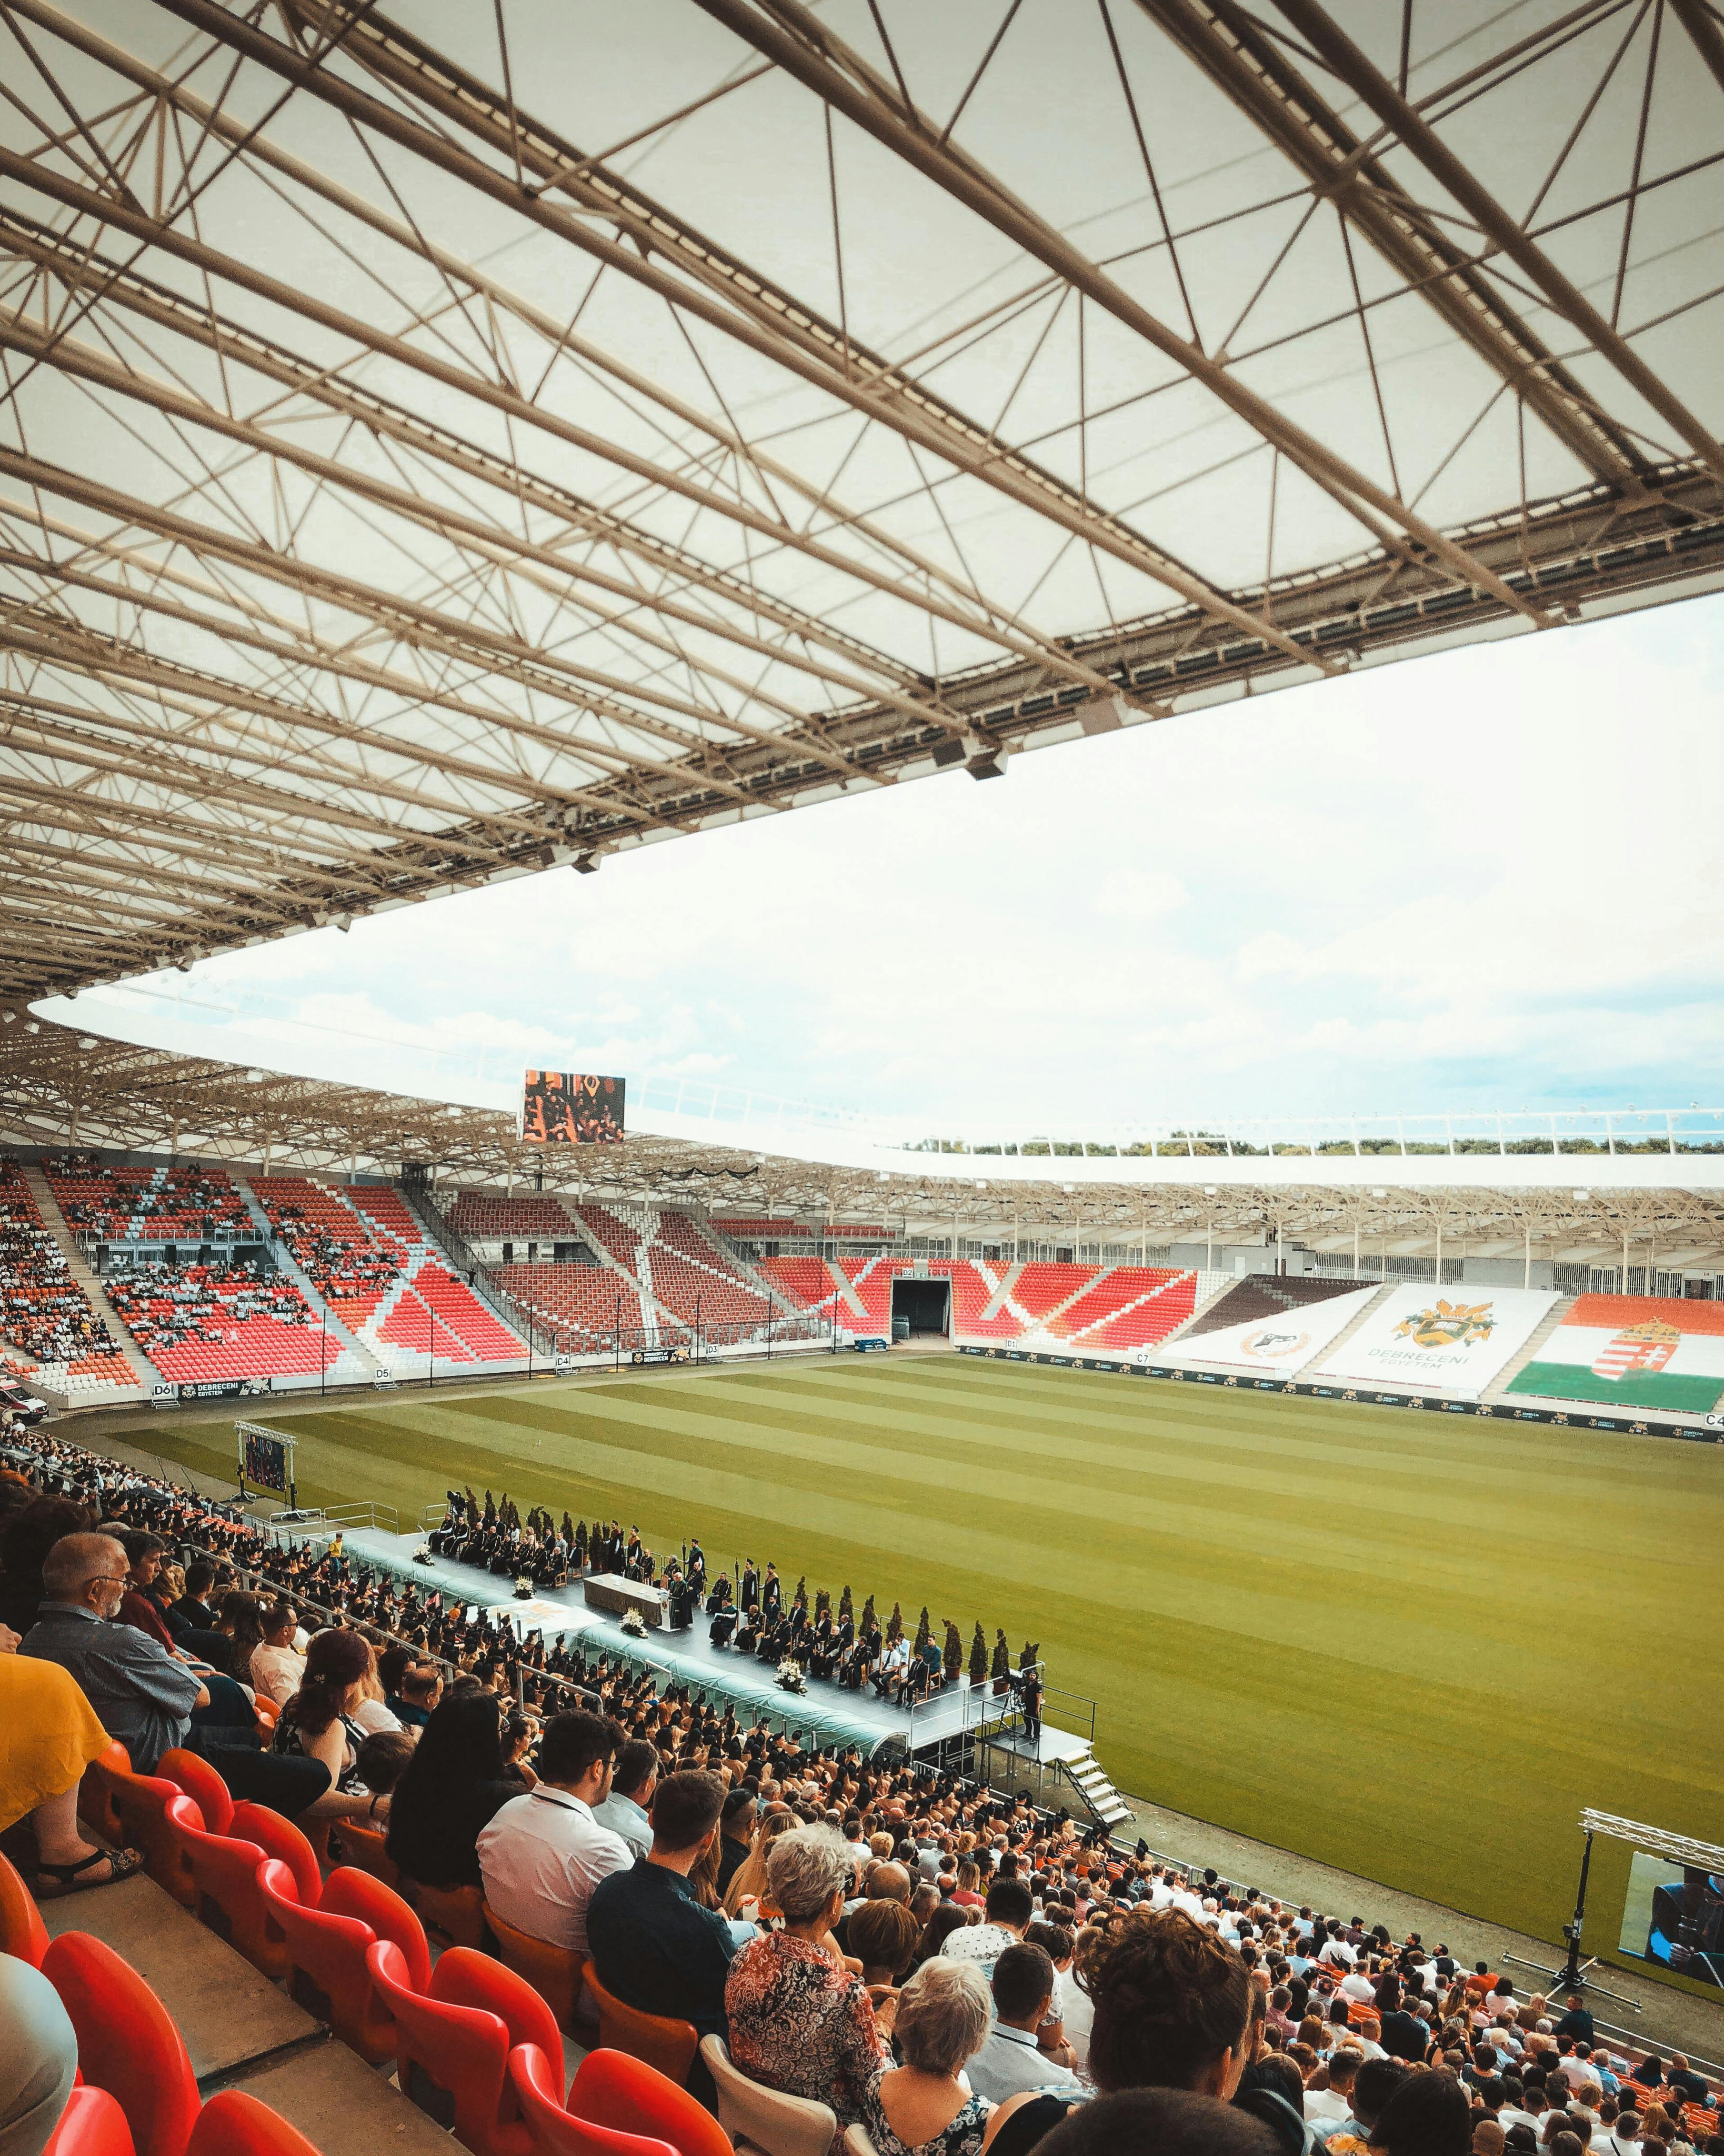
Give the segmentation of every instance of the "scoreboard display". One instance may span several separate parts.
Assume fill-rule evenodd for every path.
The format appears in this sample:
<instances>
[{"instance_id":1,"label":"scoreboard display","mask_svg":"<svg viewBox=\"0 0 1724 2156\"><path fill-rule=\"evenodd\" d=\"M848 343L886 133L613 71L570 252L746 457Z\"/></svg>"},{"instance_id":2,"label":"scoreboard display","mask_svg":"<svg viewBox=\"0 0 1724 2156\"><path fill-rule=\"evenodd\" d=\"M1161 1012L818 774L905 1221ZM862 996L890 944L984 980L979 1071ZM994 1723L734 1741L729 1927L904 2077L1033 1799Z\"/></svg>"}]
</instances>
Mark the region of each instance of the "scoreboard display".
<instances>
[{"instance_id":1,"label":"scoreboard display","mask_svg":"<svg viewBox=\"0 0 1724 2156\"><path fill-rule=\"evenodd\" d=\"M542 1144L621 1143L625 1138L625 1081L621 1077L528 1070L525 1075L520 1133L525 1142Z\"/></svg>"}]
</instances>

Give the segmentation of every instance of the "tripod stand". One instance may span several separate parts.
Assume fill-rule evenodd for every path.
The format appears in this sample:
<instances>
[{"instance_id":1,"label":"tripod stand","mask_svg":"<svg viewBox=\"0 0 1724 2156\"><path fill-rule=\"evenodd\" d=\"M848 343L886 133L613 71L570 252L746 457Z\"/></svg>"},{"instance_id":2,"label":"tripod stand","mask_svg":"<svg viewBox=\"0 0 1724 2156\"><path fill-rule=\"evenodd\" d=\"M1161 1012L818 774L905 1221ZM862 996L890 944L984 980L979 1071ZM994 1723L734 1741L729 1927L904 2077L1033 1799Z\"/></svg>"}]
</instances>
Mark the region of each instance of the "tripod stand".
<instances>
[{"instance_id":1,"label":"tripod stand","mask_svg":"<svg viewBox=\"0 0 1724 2156\"><path fill-rule=\"evenodd\" d=\"M1592 1829L1587 1829L1574 1911L1572 1919L1562 1928L1568 1950L1565 1962L1559 1970L1510 1954L1502 1956L1503 1963L1529 1969L1550 1980L1551 1989L1570 1992L1590 1990L1640 2012L1640 2004L1624 1994L1588 1980L1587 1973L1598 1966L1596 1956L1582 1957L1581 1948L1587 1890L1594 1835Z\"/></svg>"}]
</instances>

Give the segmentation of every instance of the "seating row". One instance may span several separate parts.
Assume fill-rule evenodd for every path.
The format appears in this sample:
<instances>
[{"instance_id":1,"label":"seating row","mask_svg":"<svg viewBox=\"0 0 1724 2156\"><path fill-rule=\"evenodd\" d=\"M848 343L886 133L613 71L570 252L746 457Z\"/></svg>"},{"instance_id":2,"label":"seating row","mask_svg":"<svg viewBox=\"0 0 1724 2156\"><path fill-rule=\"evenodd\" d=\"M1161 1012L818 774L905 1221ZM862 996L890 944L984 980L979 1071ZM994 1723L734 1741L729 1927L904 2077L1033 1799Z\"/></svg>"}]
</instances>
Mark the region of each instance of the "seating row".
<instances>
[{"instance_id":1,"label":"seating row","mask_svg":"<svg viewBox=\"0 0 1724 2156\"><path fill-rule=\"evenodd\" d=\"M394 2068L401 2089L476 2156L730 2156L729 2140L684 2087L698 2042L692 2026L637 2013L604 1991L588 1964L500 1923L472 1887L440 1894L394 1877L380 1833L346 1821L338 1829L357 1859L324 1875L310 1839L283 1815L233 1798L215 1768L190 1752L169 1751L153 1775L133 1774L124 1747L115 1743L87 1770L80 1810L102 1839L141 1848L151 1876L269 1979L281 1984L368 2066ZM128 2138L69 2142L54 2156L221 2156L254 2147L259 2156L316 2156L285 2120L275 2123L289 2139L276 2144L192 2141L201 2118L195 2077L178 2031L147 1984L100 1942L74 1933L52 1943L18 1875L0 1858L0 1948L69 1978L83 2005L67 1997L85 2078L115 2099ZM562 2032L581 2004L582 1974L598 2040L564 2099ZM450 1942L434 1959L427 1926ZM501 1958L478 1948L489 1936L500 1938Z\"/></svg>"}]
</instances>

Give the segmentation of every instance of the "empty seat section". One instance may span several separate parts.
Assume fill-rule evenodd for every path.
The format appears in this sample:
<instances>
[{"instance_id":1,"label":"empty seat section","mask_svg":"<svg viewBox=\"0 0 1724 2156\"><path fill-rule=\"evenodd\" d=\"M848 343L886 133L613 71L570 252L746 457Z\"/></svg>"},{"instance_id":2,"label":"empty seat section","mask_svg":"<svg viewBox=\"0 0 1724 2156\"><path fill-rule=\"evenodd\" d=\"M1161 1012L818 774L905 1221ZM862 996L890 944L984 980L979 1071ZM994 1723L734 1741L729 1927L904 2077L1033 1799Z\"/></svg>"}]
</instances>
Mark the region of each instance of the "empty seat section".
<instances>
[{"instance_id":1,"label":"empty seat section","mask_svg":"<svg viewBox=\"0 0 1724 2156\"><path fill-rule=\"evenodd\" d=\"M581 1352L582 1345L609 1346L619 1325L626 1332L639 1331L645 1323L639 1294L632 1282L608 1267L587 1264L514 1264L498 1267L495 1277L507 1293L554 1333L569 1336L570 1352Z\"/></svg>"},{"instance_id":2,"label":"empty seat section","mask_svg":"<svg viewBox=\"0 0 1724 2156\"><path fill-rule=\"evenodd\" d=\"M1100 1269L1092 1265L1031 1261L1024 1264L1013 1288L1012 1298L1032 1321L1040 1320L1097 1280Z\"/></svg>"},{"instance_id":3,"label":"empty seat section","mask_svg":"<svg viewBox=\"0 0 1724 2156\"><path fill-rule=\"evenodd\" d=\"M505 1362L525 1356L525 1343L497 1317L467 1285L432 1258L420 1265L413 1276L413 1291L444 1326L458 1337L479 1362Z\"/></svg>"},{"instance_id":4,"label":"empty seat section","mask_svg":"<svg viewBox=\"0 0 1724 2156\"><path fill-rule=\"evenodd\" d=\"M892 1271L890 1261L883 1258L843 1258L837 1261L864 1307L865 1323L845 1304L840 1305L839 1322L849 1324L852 1330L866 1329L890 1333Z\"/></svg>"},{"instance_id":5,"label":"empty seat section","mask_svg":"<svg viewBox=\"0 0 1724 2156\"><path fill-rule=\"evenodd\" d=\"M572 1240L575 1230L569 1214L555 1197L535 1194L521 1195L464 1191L458 1196L447 1217L451 1231L468 1240L483 1241L524 1239L541 1242Z\"/></svg>"},{"instance_id":6,"label":"empty seat section","mask_svg":"<svg viewBox=\"0 0 1724 2156\"><path fill-rule=\"evenodd\" d=\"M765 1323L772 1315L772 1305L729 1264L685 1215L669 1209L662 1214L649 1253L654 1291L659 1301L688 1322L694 1322L697 1310L702 1326L716 1324L755 1326Z\"/></svg>"},{"instance_id":7,"label":"empty seat section","mask_svg":"<svg viewBox=\"0 0 1724 2156\"><path fill-rule=\"evenodd\" d=\"M1193 1273L1171 1276L1171 1284L1150 1293L1095 1332L1085 1336L1085 1341L1110 1348L1126 1349L1157 1344L1189 1317L1194 1306L1198 1279Z\"/></svg>"},{"instance_id":8,"label":"empty seat section","mask_svg":"<svg viewBox=\"0 0 1724 2156\"><path fill-rule=\"evenodd\" d=\"M838 1290L824 1260L812 1256L779 1257L758 1260L756 1268L790 1300L805 1310L828 1315Z\"/></svg>"},{"instance_id":9,"label":"empty seat section","mask_svg":"<svg viewBox=\"0 0 1724 2156\"><path fill-rule=\"evenodd\" d=\"M1148 1296L1153 1296L1183 1276L1174 1269L1123 1266L1105 1269L1085 1292L1048 1322L1048 1327L1057 1337L1094 1339L1097 1329ZM1183 1316L1190 1316L1191 1302L1188 1301Z\"/></svg>"},{"instance_id":10,"label":"empty seat section","mask_svg":"<svg viewBox=\"0 0 1724 2156\"><path fill-rule=\"evenodd\" d=\"M955 1336L980 1340L1018 1337L1023 1330L1020 1320L1010 1311L1003 1307L993 1317L984 1317L983 1312L998 1293L998 1276L991 1278L972 1262L963 1260L942 1270L948 1271L952 1282L952 1324Z\"/></svg>"}]
</instances>

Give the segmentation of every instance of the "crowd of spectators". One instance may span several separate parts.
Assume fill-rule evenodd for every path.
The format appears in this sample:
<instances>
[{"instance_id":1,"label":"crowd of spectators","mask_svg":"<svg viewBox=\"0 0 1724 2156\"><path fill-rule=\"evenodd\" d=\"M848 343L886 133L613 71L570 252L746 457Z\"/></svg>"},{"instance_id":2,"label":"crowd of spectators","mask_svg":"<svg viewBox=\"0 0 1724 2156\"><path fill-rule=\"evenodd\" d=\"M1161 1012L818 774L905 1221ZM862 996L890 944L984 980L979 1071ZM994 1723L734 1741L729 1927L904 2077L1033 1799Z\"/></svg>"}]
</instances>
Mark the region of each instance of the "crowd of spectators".
<instances>
[{"instance_id":1,"label":"crowd of spectators","mask_svg":"<svg viewBox=\"0 0 1724 2156\"><path fill-rule=\"evenodd\" d=\"M513 1632L411 1581L364 1571L338 1545L278 1544L228 1512L34 1432L22 1441L27 1473L0 1480L0 1614L18 1656L0 1655L0 1712L23 1702L0 1827L28 1813L37 1828L38 1892L75 1891L132 1869L130 1854L66 1846L54 1782L118 1733L145 1768L172 1742L203 1749L237 1789L332 1830L357 1817L386 1825L387 1853L408 1881L439 1889L476 1885L500 1922L580 1953L615 1999L723 2040L731 2066L765 2087L829 2104L840 2128L864 2126L879 2156L1065 2156L1138 2148L1227 2156L1724 2156L1717 2092L1682 2056L1626 2050L1598 2029L1582 1999L1527 1996L1486 1964L1465 1967L1444 1943L1280 1900L1136 1848L955 1774L865 1759L854 1746L818 1749L606 1654L588 1658ZM280 1703L271 1752L247 1742L254 1693ZM29 1661L29 1697L7 1676ZM713 2097L699 2061L690 2087Z\"/></svg>"},{"instance_id":2,"label":"crowd of spectators","mask_svg":"<svg viewBox=\"0 0 1724 2156\"><path fill-rule=\"evenodd\" d=\"M677 1553L657 1557L633 1525L625 1532L618 1521L572 1522L566 1511L560 1527L543 1508L533 1507L525 1519L507 1496L480 1499L468 1488L447 1491L445 1517L428 1538L433 1554L549 1586L587 1572L613 1576L658 1592L669 1630L682 1630L705 1608L711 1645L857 1691L871 1682L878 1696L900 1705L922 1699L956 1682L967 1666L970 1681L1015 1690L1024 1711L1026 1735L1037 1734L1042 1689L1037 1644L1025 1642L1014 1673L1004 1632L998 1627L991 1652L978 1620L967 1651L959 1627L949 1617L935 1624L925 1606L911 1637L898 1602L883 1621L870 1594L858 1618L848 1584L835 1601L826 1589L810 1595L804 1577L788 1588L770 1561L762 1571L752 1557L742 1561L735 1588L726 1573L711 1578L698 1537Z\"/></svg>"},{"instance_id":3,"label":"crowd of spectators","mask_svg":"<svg viewBox=\"0 0 1724 2156\"><path fill-rule=\"evenodd\" d=\"M147 1266L110 1276L104 1285L110 1301L143 1351L192 1344L221 1344L240 1322L265 1315L284 1324L310 1326L311 1312L297 1287L285 1277L250 1268L192 1264L176 1266Z\"/></svg>"},{"instance_id":4,"label":"crowd of spectators","mask_svg":"<svg viewBox=\"0 0 1724 2156\"><path fill-rule=\"evenodd\" d=\"M0 1291L5 1337L38 1364L67 1365L115 1361L127 1382L131 1373L105 1322L95 1312L58 1242L43 1222L33 1196L13 1162L0 1160Z\"/></svg>"},{"instance_id":5,"label":"crowd of spectators","mask_svg":"<svg viewBox=\"0 0 1724 2156\"><path fill-rule=\"evenodd\" d=\"M207 1240L219 1230L242 1228L249 1219L236 1189L225 1171L207 1170L196 1163L166 1169L121 1169L90 1152L69 1152L44 1158L43 1167L55 1188L56 1200L68 1224L100 1241L141 1239L166 1240L176 1235Z\"/></svg>"},{"instance_id":6,"label":"crowd of spectators","mask_svg":"<svg viewBox=\"0 0 1724 2156\"><path fill-rule=\"evenodd\" d=\"M407 1269L402 1257L372 1235L352 1209L342 1207L350 1218L341 1220L340 1235L298 1203L265 1192L261 1197L272 1227L285 1240L295 1259L323 1297L340 1302L372 1301L385 1294Z\"/></svg>"}]
</instances>

